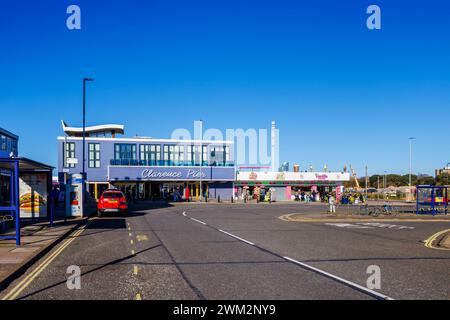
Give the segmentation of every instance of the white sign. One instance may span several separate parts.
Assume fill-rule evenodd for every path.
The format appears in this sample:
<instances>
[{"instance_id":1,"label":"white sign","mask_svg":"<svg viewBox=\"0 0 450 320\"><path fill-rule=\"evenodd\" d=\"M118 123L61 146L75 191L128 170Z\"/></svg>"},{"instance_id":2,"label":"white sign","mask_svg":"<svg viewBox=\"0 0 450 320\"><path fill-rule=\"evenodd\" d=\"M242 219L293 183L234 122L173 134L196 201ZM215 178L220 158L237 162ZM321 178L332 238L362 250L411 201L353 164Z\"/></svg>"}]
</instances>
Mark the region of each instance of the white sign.
<instances>
[{"instance_id":1,"label":"white sign","mask_svg":"<svg viewBox=\"0 0 450 320\"><path fill-rule=\"evenodd\" d=\"M350 177L349 173L335 172L238 172L237 177L237 181L349 181Z\"/></svg>"},{"instance_id":2,"label":"white sign","mask_svg":"<svg viewBox=\"0 0 450 320\"><path fill-rule=\"evenodd\" d=\"M74 165L78 164L78 159L76 158L67 158L67 161L66 159L67 164L76 164Z\"/></svg>"}]
</instances>

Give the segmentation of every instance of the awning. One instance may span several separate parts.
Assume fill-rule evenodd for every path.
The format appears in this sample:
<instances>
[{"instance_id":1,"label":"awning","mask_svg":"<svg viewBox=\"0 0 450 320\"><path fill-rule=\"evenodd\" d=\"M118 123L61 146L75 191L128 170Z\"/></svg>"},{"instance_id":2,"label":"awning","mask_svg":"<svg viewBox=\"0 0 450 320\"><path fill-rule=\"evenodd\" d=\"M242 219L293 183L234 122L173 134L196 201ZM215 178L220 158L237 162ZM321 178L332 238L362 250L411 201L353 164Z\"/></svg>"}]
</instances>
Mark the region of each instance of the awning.
<instances>
[{"instance_id":1,"label":"awning","mask_svg":"<svg viewBox=\"0 0 450 320\"><path fill-rule=\"evenodd\" d=\"M47 165L27 158L21 157L15 157L11 158L0 158L0 167L2 168L9 169L13 169L14 167L14 162L18 161L19 167L19 171L28 172L51 172L54 168L53 166Z\"/></svg>"}]
</instances>

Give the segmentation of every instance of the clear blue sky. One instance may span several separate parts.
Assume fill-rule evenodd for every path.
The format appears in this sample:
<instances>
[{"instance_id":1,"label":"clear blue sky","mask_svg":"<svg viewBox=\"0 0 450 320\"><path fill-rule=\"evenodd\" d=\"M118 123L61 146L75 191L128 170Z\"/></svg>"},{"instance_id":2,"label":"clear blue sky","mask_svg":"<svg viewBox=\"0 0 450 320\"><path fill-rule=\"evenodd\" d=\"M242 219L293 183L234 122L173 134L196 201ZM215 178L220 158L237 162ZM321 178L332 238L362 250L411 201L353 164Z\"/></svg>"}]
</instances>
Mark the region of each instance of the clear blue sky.
<instances>
[{"instance_id":1,"label":"clear blue sky","mask_svg":"<svg viewBox=\"0 0 450 320\"><path fill-rule=\"evenodd\" d=\"M20 135L20 154L56 166L56 136L61 135L60 118L72 125L81 125L82 78L88 76L96 79L88 88L88 124L124 123L128 135L138 134L166 138L176 128L191 128L194 119L204 119L206 128L269 128L271 119L277 120L280 130L281 161L300 164L302 169L311 163L317 168L326 163L332 169L339 169L350 162L361 175L366 164L371 174L384 171L406 173L409 165L408 136L414 136L414 172L429 173L450 161L448 118L450 95L450 2L445 0L409 1L404 0L388 1L310 1L216 0L92 1L72 0L22 1L3 2L0 11L0 126ZM82 12L82 31L71 31L66 28L66 7L71 4L80 5ZM371 31L366 28L366 7L371 4L380 5L382 13L382 31Z\"/></svg>"}]
</instances>

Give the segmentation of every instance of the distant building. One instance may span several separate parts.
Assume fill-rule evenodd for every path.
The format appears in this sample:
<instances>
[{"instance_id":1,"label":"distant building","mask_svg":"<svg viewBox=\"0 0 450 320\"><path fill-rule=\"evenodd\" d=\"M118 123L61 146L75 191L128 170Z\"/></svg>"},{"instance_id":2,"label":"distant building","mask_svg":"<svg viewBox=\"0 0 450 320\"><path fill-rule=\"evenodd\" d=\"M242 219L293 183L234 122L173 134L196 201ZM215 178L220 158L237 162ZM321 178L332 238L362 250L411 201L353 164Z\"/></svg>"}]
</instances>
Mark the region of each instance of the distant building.
<instances>
[{"instance_id":1,"label":"distant building","mask_svg":"<svg viewBox=\"0 0 450 320\"><path fill-rule=\"evenodd\" d=\"M443 174L449 174L450 176L450 163L448 163L444 168L440 169L435 169L435 177L437 177Z\"/></svg>"}]
</instances>

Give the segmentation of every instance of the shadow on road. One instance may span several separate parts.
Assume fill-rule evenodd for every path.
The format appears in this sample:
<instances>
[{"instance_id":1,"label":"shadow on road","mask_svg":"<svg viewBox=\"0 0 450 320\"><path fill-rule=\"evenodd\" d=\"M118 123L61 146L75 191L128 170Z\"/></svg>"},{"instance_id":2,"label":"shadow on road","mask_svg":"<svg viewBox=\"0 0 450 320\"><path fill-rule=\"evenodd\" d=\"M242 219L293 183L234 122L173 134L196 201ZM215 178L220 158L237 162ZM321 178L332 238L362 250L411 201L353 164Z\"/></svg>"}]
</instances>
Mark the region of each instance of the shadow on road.
<instances>
[{"instance_id":1,"label":"shadow on road","mask_svg":"<svg viewBox=\"0 0 450 320\"><path fill-rule=\"evenodd\" d=\"M136 256L147 251L157 248L161 246L161 244L159 244L142 250L137 252L133 255L128 255L124 257L114 260L85 272L81 273L81 277L86 275L100 270L108 266L116 265ZM41 289L35 291L18 298L18 300L22 300L27 298L55 287L64 284L68 281L65 279Z\"/></svg>"}]
</instances>

